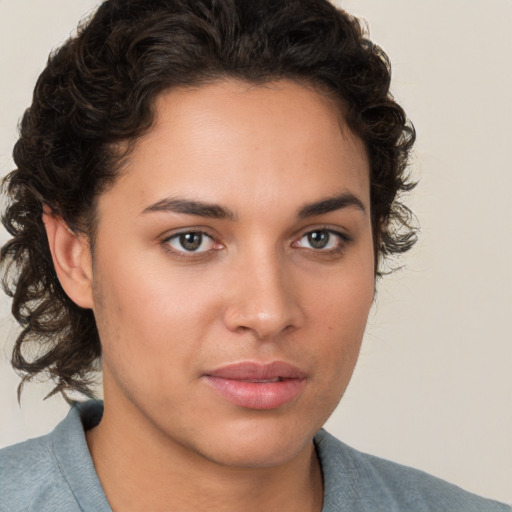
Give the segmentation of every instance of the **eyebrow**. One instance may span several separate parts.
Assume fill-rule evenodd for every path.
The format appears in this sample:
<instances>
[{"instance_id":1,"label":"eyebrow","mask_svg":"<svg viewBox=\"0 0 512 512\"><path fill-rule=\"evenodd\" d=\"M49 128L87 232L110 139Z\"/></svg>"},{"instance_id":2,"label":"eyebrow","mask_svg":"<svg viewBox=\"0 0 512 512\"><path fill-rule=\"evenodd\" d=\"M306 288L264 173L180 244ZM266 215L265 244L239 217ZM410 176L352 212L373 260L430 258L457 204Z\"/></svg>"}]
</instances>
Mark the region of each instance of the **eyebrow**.
<instances>
[{"instance_id":1,"label":"eyebrow","mask_svg":"<svg viewBox=\"0 0 512 512\"><path fill-rule=\"evenodd\" d=\"M142 213L144 214L154 212L169 212L223 220L236 220L236 214L227 208L216 204L179 198L166 198L145 208ZM297 213L297 218L302 219L324 214L341 209L350 207L354 207L366 214L366 209L362 201L355 195L349 192L345 192L335 196L327 198L311 203L306 204L300 208Z\"/></svg>"},{"instance_id":2,"label":"eyebrow","mask_svg":"<svg viewBox=\"0 0 512 512\"><path fill-rule=\"evenodd\" d=\"M170 212L197 216L215 219L230 220L235 220L236 216L231 210L216 204L207 203L199 201L189 200L178 198L166 198L145 208L142 213L159 212Z\"/></svg>"},{"instance_id":3,"label":"eyebrow","mask_svg":"<svg viewBox=\"0 0 512 512\"><path fill-rule=\"evenodd\" d=\"M324 214L341 209L350 207L354 207L358 209L363 213L366 214L366 209L362 201L355 195L349 192L344 192L344 193L315 202L307 204L300 208L297 215L301 219Z\"/></svg>"}]
</instances>

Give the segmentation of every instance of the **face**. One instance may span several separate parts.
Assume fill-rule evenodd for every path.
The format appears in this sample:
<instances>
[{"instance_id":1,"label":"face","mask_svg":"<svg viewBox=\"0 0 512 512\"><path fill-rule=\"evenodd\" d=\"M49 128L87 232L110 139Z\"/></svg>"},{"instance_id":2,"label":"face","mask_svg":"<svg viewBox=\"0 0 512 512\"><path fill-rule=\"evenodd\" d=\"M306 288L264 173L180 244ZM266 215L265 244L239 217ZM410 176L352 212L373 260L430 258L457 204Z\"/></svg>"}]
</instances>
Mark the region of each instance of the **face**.
<instances>
[{"instance_id":1,"label":"face","mask_svg":"<svg viewBox=\"0 0 512 512\"><path fill-rule=\"evenodd\" d=\"M258 87L231 80L195 88L173 90L161 96L156 103L157 120L149 133L139 141L115 184L98 199L98 224L92 270L94 311L103 348L104 380L106 411L142 426L143 433L162 437L165 442L220 464L254 467L285 463L310 447L314 435L333 411L346 388L356 362L374 290L374 265L369 195L369 167L363 144L349 131L334 103L311 89L286 80Z\"/></svg>"}]
</instances>

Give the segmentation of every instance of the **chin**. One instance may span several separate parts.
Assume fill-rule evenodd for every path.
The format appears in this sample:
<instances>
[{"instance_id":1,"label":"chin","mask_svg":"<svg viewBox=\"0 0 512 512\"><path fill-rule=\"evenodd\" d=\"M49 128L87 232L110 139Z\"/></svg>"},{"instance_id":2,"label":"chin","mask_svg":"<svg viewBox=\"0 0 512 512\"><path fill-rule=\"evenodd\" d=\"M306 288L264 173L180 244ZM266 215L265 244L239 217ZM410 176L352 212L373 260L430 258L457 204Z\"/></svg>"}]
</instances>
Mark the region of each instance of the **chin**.
<instances>
[{"instance_id":1,"label":"chin","mask_svg":"<svg viewBox=\"0 0 512 512\"><path fill-rule=\"evenodd\" d=\"M242 424L229 425L217 432L211 430L208 438L209 444L203 448L199 447L198 452L204 457L215 463L227 466L253 468L260 468L284 465L303 453L312 449L312 439L318 429L308 429L305 425L304 429L297 429L297 424L292 426L287 422L280 423L272 421L268 422L261 421Z\"/></svg>"},{"instance_id":2,"label":"chin","mask_svg":"<svg viewBox=\"0 0 512 512\"><path fill-rule=\"evenodd\" d=\"M296 447L284 446L279 443L273 443L265 445L260 444L256 445L238 444L227 447L221 451L214 451L211 453L202 453L203 456L213 462L224 466L242 468L261 468L276 467L285 465L294 459L304 450L304 446Z\"/></svg>"}]
</instances>

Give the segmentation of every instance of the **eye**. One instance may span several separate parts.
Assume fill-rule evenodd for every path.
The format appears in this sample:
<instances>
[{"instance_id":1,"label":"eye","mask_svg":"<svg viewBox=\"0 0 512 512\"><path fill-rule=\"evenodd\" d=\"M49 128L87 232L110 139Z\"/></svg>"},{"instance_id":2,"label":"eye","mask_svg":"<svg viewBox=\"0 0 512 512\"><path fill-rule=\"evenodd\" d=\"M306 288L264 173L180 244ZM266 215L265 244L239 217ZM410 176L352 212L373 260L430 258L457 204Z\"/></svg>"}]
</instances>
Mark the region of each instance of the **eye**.
<instances>
[{"instance_id":1,"label":"eye","mask_svg":"<svg viewBox=\"0 0 512 512\"><path fill-rule=\"evenodd\" d=\"M348 240L347 236L332 230L326 229L316 229L305 234L292 245L295 247L299 247L322 251L336 251L337 249L341 249Z\"/></svg>"},{"instance_id":2,"label":"eye","mask_svg":"<svg viewBox=\"0 0 512 512\"><path fill-rule=\"evenodd\" d=\"M196 231L192 231L190 232L183 232L173 235L165 240L165 243L169 245L175 251L183 253L199 253L206 252L215 248L215 242L210 236L205 233Z\"/></svg>"}]
</instances>

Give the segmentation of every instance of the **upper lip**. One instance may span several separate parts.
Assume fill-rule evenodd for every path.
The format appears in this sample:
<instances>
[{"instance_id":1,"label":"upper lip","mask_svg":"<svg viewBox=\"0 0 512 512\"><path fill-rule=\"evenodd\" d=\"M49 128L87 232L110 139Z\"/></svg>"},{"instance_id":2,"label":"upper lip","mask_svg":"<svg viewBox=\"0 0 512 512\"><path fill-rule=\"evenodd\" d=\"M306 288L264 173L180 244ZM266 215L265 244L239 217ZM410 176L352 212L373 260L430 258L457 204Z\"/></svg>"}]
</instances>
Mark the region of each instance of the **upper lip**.
<instances>
[{"instance_id":1,"label":"upper lip","mask_svg":"<svg viewBox=\"0 0 512 512\"><path fill-rule=\"evenodd\" d=\"M275 361L268 363L261 363L248 361L229 364L206 372L205 373L206 376L234 380L258 380L287 379L302 379L306 377L306 374L298 368L289 363L282 361Z\"/></svg>"}]
</instances>

